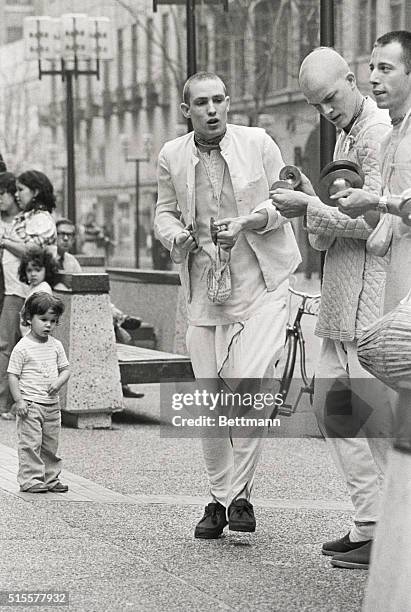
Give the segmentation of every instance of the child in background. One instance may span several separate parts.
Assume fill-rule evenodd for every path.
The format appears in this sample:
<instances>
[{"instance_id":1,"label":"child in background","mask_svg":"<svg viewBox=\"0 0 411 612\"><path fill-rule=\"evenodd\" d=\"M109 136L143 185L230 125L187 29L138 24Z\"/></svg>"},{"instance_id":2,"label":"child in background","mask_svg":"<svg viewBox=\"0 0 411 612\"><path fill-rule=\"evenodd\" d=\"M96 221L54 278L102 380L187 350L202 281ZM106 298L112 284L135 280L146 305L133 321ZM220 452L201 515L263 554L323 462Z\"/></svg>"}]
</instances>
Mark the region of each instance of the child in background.
<instances>
[{"instance_id":1,"label":"child in background","mask_svg":"<svg viewBox=\"0 0 411 612\"><path fill-rule=\"evenodd\" d=\"M34 293L42 291L52 295L52 289L57 281L57 275L59 271L57 260L53 257L52 253L47 250L37 246L31 246L22 257L20 263L18 271L20 281L29 285L28 297ZM27 327L21 319L20 330L22 338L27 332Z\"/></svg>"},{"instance_id":2,"label":"child in background","mask_svg":"<svg viewBox=\"0 0 411 612\"><path fill-rule=\"evenodd\" d=\"M52 289L57 281L57 275L59 271L58 264L50 251L36 246L31 246L22 257L20 263L18 271L20 281L29 285L28 298L33 292L42 291L52 294Z\"/></svg>"},{"instance_id":3,"label":"child in background","mask_svg":"<svg viewBox=\"0 0 411 612\"><path fill-rule=\"evenodd\" d=\"M30 326L30 330L17 344L12 352L8 366L9 386L14 401L17 418L18 450L19 467L17 480L21 491L32 493L45 493L49 491L57 493L68 492L68 486L60 482L61 460L57 455L61 422L58 392L70 377L68 360L61 342L50 335L64 311L64 305L60 299L43 292L36 292L27 298L22 311L22 317L25 324Z\"/></svg>"}]
</instances>

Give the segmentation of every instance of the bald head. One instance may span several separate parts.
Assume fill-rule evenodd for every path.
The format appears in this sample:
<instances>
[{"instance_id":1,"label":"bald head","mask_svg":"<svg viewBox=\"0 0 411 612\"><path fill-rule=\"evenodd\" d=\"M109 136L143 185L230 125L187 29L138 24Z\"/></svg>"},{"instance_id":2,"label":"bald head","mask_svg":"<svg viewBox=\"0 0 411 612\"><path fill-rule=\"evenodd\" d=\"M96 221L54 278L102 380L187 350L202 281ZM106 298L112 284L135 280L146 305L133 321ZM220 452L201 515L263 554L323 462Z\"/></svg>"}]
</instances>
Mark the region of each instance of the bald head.
<instances>
[{"instance_id":1,"label":"bald head","mask_svg":"<svg viewBox=\"0 0 411 612\"><path fill-rule=\"evenodd\" d=\"M356 111L361 103L362 97L356 86L355 77L345 59L332 48L322 47L310 53L303 61L300 69L299 78L300 87L309 104L313 105L316 109L338 128L343 128L349 125Z\"/></svg>"},{"instance_id":2,"label":"bald head","mask_svg":"<svg viewBox=\"0 0 411 612\"><path fill-rule=\"evenodd\" d=\"M332 48L324 47L315 50L308 55L303 61L300 68L299 77L300 88L304 91L305 86L312 87L316 82L320 83L327 81L336 80L344 77L351 72L348 64L342 56Z\"/></svg>"}]
</instances>

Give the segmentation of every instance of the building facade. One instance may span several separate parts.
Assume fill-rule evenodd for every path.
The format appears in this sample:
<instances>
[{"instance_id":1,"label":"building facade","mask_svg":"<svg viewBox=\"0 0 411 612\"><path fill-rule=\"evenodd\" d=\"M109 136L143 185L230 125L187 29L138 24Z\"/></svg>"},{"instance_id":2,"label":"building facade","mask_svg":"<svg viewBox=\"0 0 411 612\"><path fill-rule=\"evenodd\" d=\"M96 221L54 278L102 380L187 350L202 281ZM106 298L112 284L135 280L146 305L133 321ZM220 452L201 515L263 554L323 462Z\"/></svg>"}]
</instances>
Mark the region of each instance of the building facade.
<instances>
[{"instance_id":1,"label":"building facade","mask_svg":"<svg viewBox=\"0 0 411 612\"><path fill-rule=\"evenodd\" d=\"M58 76L45 76L39 81L36 63L23 62L23 40L17 40L22 30L12 32L14 15L45 14L57 16L71 11L110 17L113 35L113 59L102 66L99 80L94 76L79 76L74 85L77 192L77 219L81 221L92 212L98 223L104 225L114 244L108 253L112 265L132 267L135 261L136 191L139 195L138 241L140 245L140 259L142 267L152 267L152 221L156 190L156 159L163 142L181 134L187 129L179 110L180 94L186 73L185 28L185 7L180 4L159 4L155 13L151 0L108 0L101 4L91 0L50 0L34 1L1 0L1 11L9 16L8 27L1 19L0 80L4 91L11 92L0 101L0 148L11 169L33 166L43 169L53 180L59 194L61 214L65 212L65 85ZM248 125L263 125L279 145L286 163L299 164L315 180L319 173L319 119L315 111L308 106L299 91L297 78L300 62L319 42L319 0L230 0L227 13L221 5L198 1L196 9L197 43L197 69L215 71L226 81L231 98L230 120ZM372 43L379 34L392 29L411 29L411 3L406 0L334 0L336 48L349 60L363 93L368 93L368 61ZM302 249L306 249L304 234L297 228ZM146 146L149 141L151 146L149 160Z\"/></svg>"}]
</instances>

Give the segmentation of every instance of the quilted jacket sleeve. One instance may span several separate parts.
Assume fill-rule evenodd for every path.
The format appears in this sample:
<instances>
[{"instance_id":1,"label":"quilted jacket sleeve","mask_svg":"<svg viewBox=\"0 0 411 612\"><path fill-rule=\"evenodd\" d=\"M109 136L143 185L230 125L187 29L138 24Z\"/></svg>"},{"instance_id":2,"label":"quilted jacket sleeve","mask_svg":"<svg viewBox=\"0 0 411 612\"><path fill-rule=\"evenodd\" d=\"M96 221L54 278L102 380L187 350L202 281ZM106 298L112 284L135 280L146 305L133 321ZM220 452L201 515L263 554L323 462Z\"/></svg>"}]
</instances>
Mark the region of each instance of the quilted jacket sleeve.
<instances>
[{"instance_id":1,"label":"quilted jacket sleeve","mask_svg":"<svg viewBox=\"0 0 411 612\"><path fill-rule=\"evenodd\" d=\"M353 219L342 213L336 208L326 205L318 198L310 198L307 210L307 229L310 234L325 236L332 238L340 237L361 239L366 240L372 231L372 229L365 220L361 217Z\"/></svg>"},{"instance_id":2,"label":"quilted jacket sleeve","mask_svg":"<svg viewBox=\"0 0 411 612\"><path fill-rule=\"evenodd\" d=\"M311 198L307 210L307 228L310 234L332 237L352 238L366 240L373 230L363 217L352 219L335 208L327 206L317 198ZM379 123L368 127L359 134L355 149L356 155L356 161L362 168L365 176L364 189L370 192L381 194L381 180L379 156L380 143L390 128L387 124Z\"/></svg>"},{"instance_id":3,"label":"quilted jacket sleeve","mask_svg":"<svg viewBox=\"0 0 411 612\"><path fill-rule=\"evenodd\" d=\"M380 167L380 151L381 143L391 129L391 126L384 123L380 123L370 126L362 131L357 152L358 157L357 162L363 170L365 176L364 181L364 190L380 195L382 190L382 183Z\"/></svg>"},{"instance_id":4,"label":"quilted jacket sleeve","mask_svg":"<svg viewBox=\"0 0 411 612\"><path fill-rule=\"evenodd\" d=\"M335 240L335 236L331 234L330 235L322 234L309 234L309 243L315 250L320 251L326 251L331 247Z\"/></svg>"}]
</instances>

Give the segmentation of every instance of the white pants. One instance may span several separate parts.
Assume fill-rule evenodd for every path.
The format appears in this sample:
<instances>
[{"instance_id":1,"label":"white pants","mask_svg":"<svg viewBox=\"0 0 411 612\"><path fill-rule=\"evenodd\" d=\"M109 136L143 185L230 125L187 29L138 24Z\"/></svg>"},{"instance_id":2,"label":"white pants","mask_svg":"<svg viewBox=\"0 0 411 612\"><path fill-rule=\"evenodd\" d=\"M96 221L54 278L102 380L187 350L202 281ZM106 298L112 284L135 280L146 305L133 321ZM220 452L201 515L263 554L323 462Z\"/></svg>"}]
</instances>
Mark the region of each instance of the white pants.
<instances>
[{"instance_id":1,"label":"white pants","mask_svg":"<svg viewBox=\"0 0 411 612\"><path fill-rule=\"evenodd\" d=\"M187 345L196 379L207 379L208 383L215 380L215 385L221 389L221 379L266 379L266 384L272 384L275 363L278 359L284 346L287 317L287 285L278 292L278 298L270 301L269 306L263 308L255 315L245 322L219 326L189 326L187 333ZM262 442L267 432L265 427L248 427L244 438L244 427L240 427L241 431L236 432L236 427L227 426L224 430L219 429L219 438L202 437L202 447L212 498L228 508L231 502L238 497L249 499L251 494L255 472L262 448ZM247 390L242 385L242 391ZM255 380L249 383L255 384Z\"/></svg>"},{"instance_id":2,"label":"white pants","mask_svg":"<svg viewBox=\"0 0 411 612\"><path fill-rule=\"evenodd\" d=\"M314 409L320 429L324 435L337 467L345 480L355 510L354 519L357 537L364 539L372 538L379 512L381 486L385 469L387 452L391 445L394 397L395 393L364 370L358 361L356 342L342 342L324 338L315 380ZM338 385L348 390L349 395L341 390L340 397L340 417L335 407L338 403ZM344 399L349 412L353 409L353 415L344 416Z\"/></svg>"},{"instance_id":3,"label":"white pants","mask_svg":"<svg viewBox=\"0 0 411 612\"><path fill-rule=\"evenodd\" d=\"M363 612L374 612L378 610L386 612L411 612L411 557L410 553L411 543L411 454L394 449L390 452L383 493L381 513L381 517L376 530L375 543L372 550L371 563L367 588L363 606ZM408 416L411 406L411 391L402 391L399 395L399 414L404 416L408 426L399 428L403 436L410 440L410 420Z\"/></svg>"}]
</instances>

